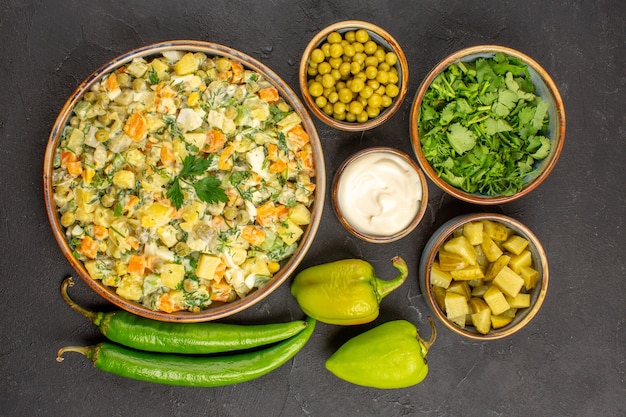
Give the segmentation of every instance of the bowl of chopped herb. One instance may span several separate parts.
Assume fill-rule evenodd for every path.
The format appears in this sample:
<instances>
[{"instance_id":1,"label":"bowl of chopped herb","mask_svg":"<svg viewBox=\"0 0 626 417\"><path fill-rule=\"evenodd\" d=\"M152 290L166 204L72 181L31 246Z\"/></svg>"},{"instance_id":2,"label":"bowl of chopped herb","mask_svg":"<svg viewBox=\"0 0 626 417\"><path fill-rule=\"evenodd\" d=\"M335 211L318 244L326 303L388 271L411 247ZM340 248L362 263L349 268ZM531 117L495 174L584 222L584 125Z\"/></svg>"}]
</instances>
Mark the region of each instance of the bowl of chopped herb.
<instances>
[{"instance_id":1,"label":"bowl of chopped herb","mask_svg":"<svg viewBox=\"0 0 626 417\"><path fill-rule=\"evenodd\" d=\"M506 203L526 195L539 186L554 168L562 150L566 129L564 105L556 85L544 68L529 56L508 47L493 45L480 45L463 49L448 56L435 66L420 85L411 108L410 129L412 145L418 161L429 178L445 192L461 200L476 204L489 205Z\"/></svg>"}]
</instances>

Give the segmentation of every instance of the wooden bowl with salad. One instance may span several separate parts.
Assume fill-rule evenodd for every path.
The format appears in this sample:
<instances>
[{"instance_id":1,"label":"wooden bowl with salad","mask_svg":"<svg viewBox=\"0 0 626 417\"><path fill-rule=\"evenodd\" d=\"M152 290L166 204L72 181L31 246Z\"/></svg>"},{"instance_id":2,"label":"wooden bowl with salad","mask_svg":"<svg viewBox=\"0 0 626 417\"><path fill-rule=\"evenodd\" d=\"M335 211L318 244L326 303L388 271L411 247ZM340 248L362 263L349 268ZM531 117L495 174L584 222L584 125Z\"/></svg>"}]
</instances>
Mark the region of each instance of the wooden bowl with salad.
<instances>
[{"instance_id":1,"label":"wooden bowl with salad","mask_svg":"<svg viewBox=\"0 0 626 417\"><path fill-rule=\"evenodd\" d=\"M566 127L564 105L557 87L547 72L532 58L514 49L495 45L480 45L463 49L448 56L433 68L418 89L411 109L410 128L412 145L418 161L429 178L442 190L457 198L474 204L489 205L506 203L527 195L546 179L555 166L562 150Z\"/></svg>"},{"instance_id":2,"label":"wooden bowl with salad","mask_svg":"<svg viewBox=\"0 0 626 417\"><path fill-rule=\"evenodd\" d=\"M453 218L438 228L428 241L421 255L419 270L419 282L422 293L435 315L448 329L461 336L476 340L493 340L511 336L527 325L539 311L547 293L549 272L546 254L540 242L530 229L517 220L501 214L491 213L463 215Z\"/></svg>"},{"instance_id":3,"label":"wooden bowl with salad","mask_svg":"<svg viewBox=\"0 0 626 417\"><path fill-rule=\"evenodd\" d=\"M108 62L82 82L64 105L52 129L45 154L43 176L45 204L55 238L71 266L89 286L108 301L137 315L163 321L196 322L223 318L251 306L271 294L290 276L307 252L320 224L325 194L325 171L321 145L315 127L301 102L287 84L261 62L231 48L208 42L182 40L152 44L129 52Z\"/></svg>"},{"instance_id":4,"label":"wooden bowl with salad","mask_svg":"<svg viewBox=\"0 0 626 417\"><path fill-rule=\"evenodd\" d=\"M337 129L347 131L363 131L375 128L391 118L400 107L406 95L409 77L408 64L404 53L398 42L384 29L371 23L357 20L347 20L332 24L319 31L311 40L304 50L299 67L299 81L302 97L313 114L326 124Z\"/></svg>"}]
</instances>

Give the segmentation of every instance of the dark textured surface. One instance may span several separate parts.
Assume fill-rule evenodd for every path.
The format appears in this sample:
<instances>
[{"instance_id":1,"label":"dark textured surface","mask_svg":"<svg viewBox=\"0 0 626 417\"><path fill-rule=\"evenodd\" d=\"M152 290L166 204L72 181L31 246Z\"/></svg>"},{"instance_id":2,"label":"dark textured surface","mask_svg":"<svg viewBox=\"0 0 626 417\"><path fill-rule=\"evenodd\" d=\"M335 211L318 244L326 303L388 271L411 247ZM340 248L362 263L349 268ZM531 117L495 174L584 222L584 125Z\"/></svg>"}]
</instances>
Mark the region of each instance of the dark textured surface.
<instances>
[{"instance_id":1,"label":"dark textured surface","mask_svg":"<svg viewBox=\"0 0 626 417\"><path fill-rule=\"evenodd\" d=\"M0 262L0 416L419 416L624 416L626 412L625 246L626 154L626 3L620 0L586 1L435 1L429 0L383 1L117 1L26 1L6 0L0 3L0 240L3 246ZM341 342L368 327L344 328L319 324L309 344L291 361L269 375L248 383L215 389L176 388L132 381L100 372L81 356L71 354L62 365L55 361L57 348L70 344L89 344L102 339L89 323L66 306L58 293L61 280L72 272L52 237L44 209L41 176L44 150L55 115L80 81L102 64L120 53L149 43L171 39L201 39L228 45L263 61L296 90L299 56L313 34L328 24L345 19L367 20L388 29L404 48L410 67L409 93L403 107L386 125L362 134L338 132L315 121L324 147L329 182L342 160L363 147L385 144L409 152L408 119L411 100L427 71L446 55L463 47L483 43L501 44L522 50L543 65L559 87L566 107L567 137L561 159L547 181L521 201L491 208L521 220L541 238L550 261L551 281L544 307L527 328L506 340L481 343L464 340L439 325L440 337L429 354L430 374L422 384L408 389L383 391L353 386L337 379L324 369L324 361ZM428 333L427 308L416 281L417 260L430 232L455 214L486 210L453 200L431 186L429 207L423 222L411 235L394 244L376 245L357 241L340 227L328 199L320 231L303 267L349 256L371 260L382 277L395 273L388 260L402 254L412 269L408 282L383 301L381 315L375 324L402 317ZM286 285L250 311L233 316L232 321L277 321L302 316ZM76 300L91 308L104 308L104 303L81 282L73 289Z\"/></svg>"}]
</instances>

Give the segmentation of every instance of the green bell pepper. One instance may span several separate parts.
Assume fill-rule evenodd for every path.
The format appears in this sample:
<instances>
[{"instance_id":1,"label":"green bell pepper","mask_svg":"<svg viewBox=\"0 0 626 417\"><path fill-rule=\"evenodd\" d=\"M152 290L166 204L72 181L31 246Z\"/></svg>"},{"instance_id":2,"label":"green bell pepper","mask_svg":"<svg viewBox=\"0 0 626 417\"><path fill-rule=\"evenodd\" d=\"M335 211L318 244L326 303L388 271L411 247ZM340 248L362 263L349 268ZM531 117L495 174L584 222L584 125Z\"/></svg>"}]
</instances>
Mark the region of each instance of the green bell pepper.
<instances>
[{"instance_id":1,"label":"green bell pepper","mask_svg":"<svg viewBox=\"0 0 626 417\"><path fill-rule=\"evenodd\" d=\"M406 320L398 320L385 323L350 339L337 350L325 363L326 368L339 378L357 385L384 389L403 388L415 385L424 380L428 373L426 354L436 338L436 329L432 317L428 317L432 330L431 338L428 342L421 339L415 326Z\"/></svg>"},{"instance_id":2,"label":"green bell pepper","mask_svg":"<svg viewBox=\"0 0 626 417\"><path fill-rule=\"evenodd\" d=\"M291 292L301 308L307 315L327 324L352 325L367 323L377 318L379 313L379 304L384 297L397 288L406 280L408 273L408 268L405 261L397 256L392 259L392 264L399 271L399 275L391 280L383 280L377 277L373 267L368 262L358 259L347 259L319 265L308 268L297 274L291 286Z\"/></svg>"}]
</instances>

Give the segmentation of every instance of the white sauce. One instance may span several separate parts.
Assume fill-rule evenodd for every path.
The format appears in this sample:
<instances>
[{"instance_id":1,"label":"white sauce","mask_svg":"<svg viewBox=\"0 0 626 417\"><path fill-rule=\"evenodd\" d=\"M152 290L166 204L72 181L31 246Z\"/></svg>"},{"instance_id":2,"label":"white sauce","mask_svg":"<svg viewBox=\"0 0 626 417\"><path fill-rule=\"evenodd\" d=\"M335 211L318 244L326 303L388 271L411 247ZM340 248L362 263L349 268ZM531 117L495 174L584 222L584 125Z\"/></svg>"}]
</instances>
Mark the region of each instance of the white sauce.
<instances>
[{"instance_id":1,"label":"white sauce","mask_svg":"<svg viewBox=\"0 0 626 417\"><path fill-rule=\"evenodd\" d=\"M339 208L345 219L351 226L362 233L377 236L387 236L400 232L410 224L418 213L422 197L422 188L419 176L412 166L405 160L397 155L384 152L373 152L361 156L352 161L345 169L341 175L338 185L337 193Z\"/></svg>"}]
</instances>

